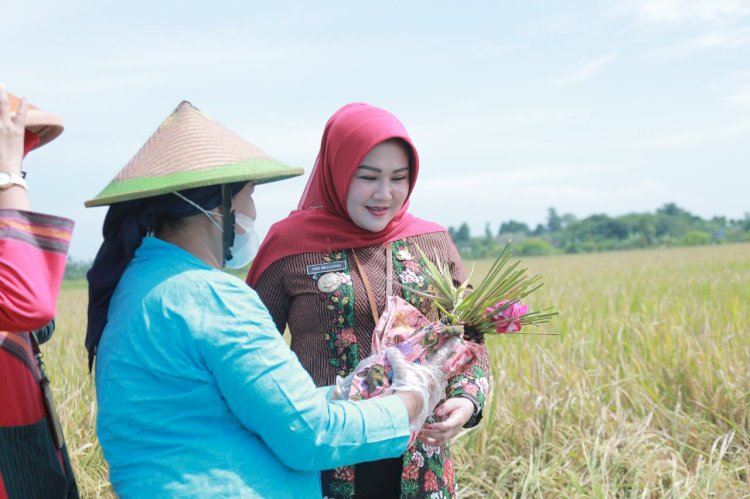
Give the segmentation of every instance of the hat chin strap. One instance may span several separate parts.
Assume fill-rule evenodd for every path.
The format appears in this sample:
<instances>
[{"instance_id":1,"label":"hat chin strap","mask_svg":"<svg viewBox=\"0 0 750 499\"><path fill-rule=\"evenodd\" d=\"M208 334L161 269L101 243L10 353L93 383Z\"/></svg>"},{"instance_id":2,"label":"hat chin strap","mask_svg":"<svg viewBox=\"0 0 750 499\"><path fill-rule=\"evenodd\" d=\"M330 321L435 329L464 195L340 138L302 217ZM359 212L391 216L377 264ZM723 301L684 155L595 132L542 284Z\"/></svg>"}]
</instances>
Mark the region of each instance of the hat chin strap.
<instances>
[{"instance_id":1,"label":"hat chin strap","mask_svg":"<svg viewBox=\"0 0 750 499\"><path fill-rule=\"evenodd\" d=\"M222 215L223 233L223 251L224 249L222 266L233 257L231 250L235 237L234 224L235 220L234 213L231 208L232 196L230 185L226 184L221 185L222 198L221 211Z\"/></svg>"}]
</instances>

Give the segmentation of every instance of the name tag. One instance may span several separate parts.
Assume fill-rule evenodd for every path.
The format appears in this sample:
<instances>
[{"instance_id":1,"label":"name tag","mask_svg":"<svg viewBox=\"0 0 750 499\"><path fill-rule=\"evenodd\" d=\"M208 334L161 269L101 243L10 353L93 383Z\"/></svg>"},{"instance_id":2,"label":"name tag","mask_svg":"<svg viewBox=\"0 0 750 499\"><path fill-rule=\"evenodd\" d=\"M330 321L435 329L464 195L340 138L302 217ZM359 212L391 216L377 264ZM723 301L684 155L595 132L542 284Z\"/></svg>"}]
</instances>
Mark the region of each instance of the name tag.
<instances>
[{"instance_id":1,"label":"name tag","mask_svg":"<svg viewBox=\"0 0 750 499\"><path fill-rule=\"evenodd\" d=\"M347 261L336 261L327 263L310 265L306 265L306 273L309 275L316 275L331 272L342 271L347 269Z\"/></svg>"}]
</instances>

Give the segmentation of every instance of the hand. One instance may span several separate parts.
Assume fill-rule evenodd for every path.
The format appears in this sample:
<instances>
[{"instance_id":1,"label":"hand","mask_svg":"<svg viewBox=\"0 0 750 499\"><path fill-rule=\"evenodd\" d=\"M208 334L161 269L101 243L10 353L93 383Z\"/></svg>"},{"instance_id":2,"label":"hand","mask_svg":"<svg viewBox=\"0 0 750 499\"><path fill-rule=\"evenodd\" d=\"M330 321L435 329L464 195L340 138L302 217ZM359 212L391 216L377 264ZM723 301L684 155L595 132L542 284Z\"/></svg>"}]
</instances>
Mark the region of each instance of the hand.
<instances>
[{"instance_id":1,"label":"hand","mask_svg":"<svg viewBox=\"0 0 750 499\"><path fill-rule=\"evenodd\" d=\"M425 425L418 435L418 439L424 443L431 446L441 446L459 433L474 413L475 407L473 403L468 399L463 397L456 397L448 399L436 409L434 414L437 420L436 422Z\"/></svg>"},{"instance_id":2,"label":"hand","mask_svg":"<svg viewBox=\"0 0 750 499\"><path fill-rule=\"evenodd\" d=\"M0 170L8 171L13 173L20 174L21 170L21 163L23 158L24 146L25 127L27 110L27 103L25 99L22 100L15 116L12 117L8 96L3 84L0 84Z\"/></svg>"},{"instance_id":3,"label":"hand","mask_svg":"<svg viewBox=\"0 0 750 499\"><path fill-rule=\"evenodd\" d=\"M426 419L444 395L446 383L442 372L437 366L416 364L406 360L398 349L391 347L386 349L386 355L392 368L393 376L391 387L404 402L408 410L411 430L416 431L420 429Z\"/></svg>"}]
</instances>

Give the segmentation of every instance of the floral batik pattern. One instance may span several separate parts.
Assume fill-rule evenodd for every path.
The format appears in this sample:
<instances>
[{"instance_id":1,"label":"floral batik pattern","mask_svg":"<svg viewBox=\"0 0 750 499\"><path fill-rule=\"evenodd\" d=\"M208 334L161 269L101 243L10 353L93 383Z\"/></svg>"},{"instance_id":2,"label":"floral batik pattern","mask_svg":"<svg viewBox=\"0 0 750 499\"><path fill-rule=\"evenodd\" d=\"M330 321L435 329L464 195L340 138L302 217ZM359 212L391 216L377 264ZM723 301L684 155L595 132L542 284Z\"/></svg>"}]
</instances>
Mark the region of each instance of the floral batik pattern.
<instances>
[{"instance_id":1,"label":"floral batik pattern","mask_svg":"<svg viewBox=\"0 0 750 499\"><path fill-rule=\"evenodd\" d=\"M401 481L401 498L452 498L456 496L455 474L449 446L433 447L416 440L404 454ZM321 294L321 298L327 301L327 308L337 313L334 326L325 336L331 355L328 362L337 369L337 374L344 376L353 370L359 360L354 333L354 297L349 270L340 273L348 276L335 292ZM410 246L406 239L392 242L392 260L396 277L400 283L404 300L426 315L431 308L428 300L412 291L430 293L431 282L424 271L425 263ZM482 367L475 365L450 378L447 393L448 397L464 396L473 401L481 409L486 401L488 385L486 372ZM321 472L323 496L327 498L347 499L355 497L355 467L347 466ZM333 252L328 255L326 262L348 259L345 252ZM423 341L429 343L434 339L426 333ZM430 417L427 422L435 421Z\"/></svg>"},{"instance_id":2,"label":"floral batik pattern","mask_svg":"<svg viewBox=\"0 0 750 499\"><path fill-rule=\"evenodd\" d=\"M343 377L350 373L359 362L359 355L357 339L354 330L355 320L354 307L355 299L348 262L347 252L343 251L334 251L323 257L324 262L329 263L337 261L347 262L346 270L337 273L340 283L336 289L330 292L321 292L320 298L325 304L326 309L335 313L330 330L325 333L325 339L329 354L328 363L336 369L336 374ZM354 466L345 466L336 469L323 471L321 474L324 496L332 498L354 498Z\"/></svg>"},{"instance_id":3,"label":"floral batik pattern","mask_svg":"<svg viewBox=\"0 0 750 499\"><path fill-rule=\"evenodd\" d=\"M473 365L472 367L450 379L448 385L447 394L449 398L460 397L464 397L470 399L481 411L484 407L489 390L489 382L487 373L483 367L479 365Z\"/></svg>"},{"instance_id":4,"label":"floral batik pattern","mask_svg":"<svg viewBox=\"0 0 750 499\"><path fill-rule=\"evenodd\" d=\"M425 444L417 440L414 445L410 447L404 455L403 462L403 469L401 483L401 498L448 498L455 497L455 478L453 464L450 454L449 446L441 447L433 447Z\"/></svg>"},{"instance_id":5,"label":"floral batik pattern","mask_svg":"<svg viewBox=\"0 0 750 499\"><path fill-rule=\"evenodd\" d=\"M405 300L426 315L430 308L429 300L415 293L411 292L412 290L424 293L429 293L430 282L429 278L423 271L425 264L424 260L416 255L411 249L409 243L405 240L397 240L392 243L392 259L396 275L402 287L403 296Z\"/></svg>"},{"instance_id":6,"label":"floral batik pattern","mask_svg":"<svg viewBox=\"0 0 750 499\"><path fill-rule=\"evenodd\" d=\"M359 362L359 356L357 340L354 331L354 291L351 279L346 252L342 251L334 251L323 257L324 262L329 263L337 261L347 262L346 270L337 273L340 283L336 289L330 292L321 292L320 297L325 304L326 309L336 313L331 326L324 336L329 353L328 364L335 368L337 376L347 376Z\"/></svg>"},{"instance_id":7,"label":"floral batik pattern","mask_svg":"<svg viewBox=\"0 0 750 499\"><path fill-rule=\"evenodd\" d=\"M354 466L344 466L333 470L326 470L321 473L322 477L323 495L324 498L339 499L348 499L354 497Z\"/></svg>"}]
</instances>

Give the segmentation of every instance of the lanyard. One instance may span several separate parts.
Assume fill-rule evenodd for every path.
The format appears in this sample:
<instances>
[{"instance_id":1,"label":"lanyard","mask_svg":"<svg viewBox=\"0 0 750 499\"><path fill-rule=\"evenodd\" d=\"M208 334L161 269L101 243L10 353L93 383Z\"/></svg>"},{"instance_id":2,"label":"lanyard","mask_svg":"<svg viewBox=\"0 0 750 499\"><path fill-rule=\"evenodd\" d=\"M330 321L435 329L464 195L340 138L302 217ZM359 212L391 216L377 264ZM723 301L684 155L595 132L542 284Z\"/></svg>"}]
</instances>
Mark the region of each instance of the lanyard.
<instances>
[{"instance_id":1,"label":"lanyard","mask_svg":"<svg viewBox=\"0 0 750 499\"><path fill-rule=\"evenodd\" d=\"M379 315L377 311L377 306L373 291L366 273L363 269L356 252L353 248L351 251L354 258L355 264L362 280L369 302L374 324L377 325L379 320ZM390 297L392 294L392 249L392 243L388 242L385 246L386 272L386 298Z\"/></svg>"}]
</instances>

